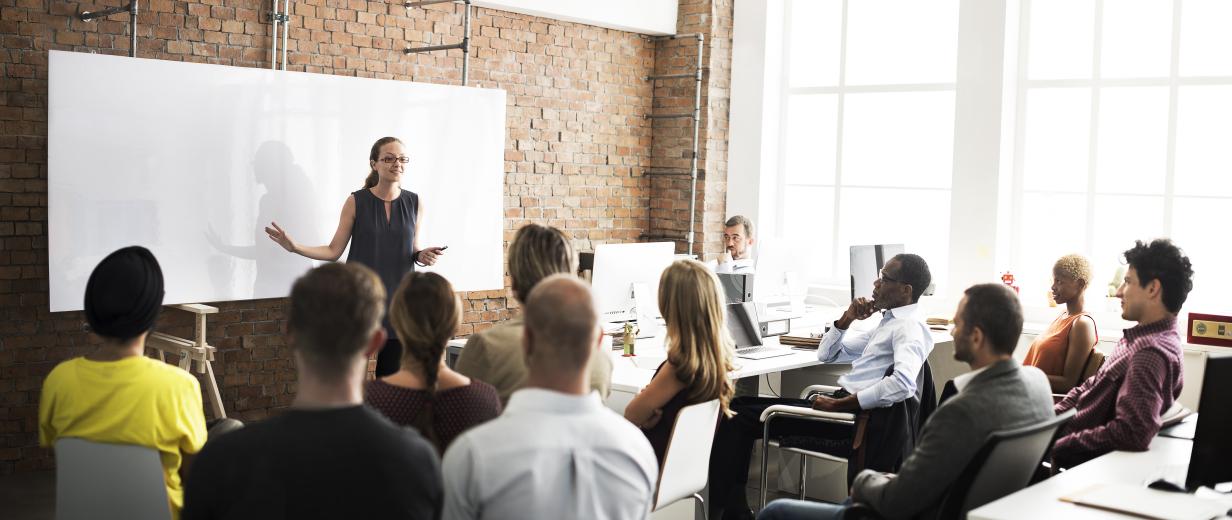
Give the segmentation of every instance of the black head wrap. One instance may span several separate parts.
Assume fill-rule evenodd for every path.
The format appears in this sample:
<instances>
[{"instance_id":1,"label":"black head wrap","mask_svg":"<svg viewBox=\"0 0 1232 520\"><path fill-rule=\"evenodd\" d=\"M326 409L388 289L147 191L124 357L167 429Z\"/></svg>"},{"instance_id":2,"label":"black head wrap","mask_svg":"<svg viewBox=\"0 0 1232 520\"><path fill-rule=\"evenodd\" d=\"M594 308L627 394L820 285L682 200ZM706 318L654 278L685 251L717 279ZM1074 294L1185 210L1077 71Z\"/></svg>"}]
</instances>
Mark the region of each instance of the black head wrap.
<instances>
[{"instance_id":1,"label":"black head wrap","mask_svg":"<svg viewBox=\"0 0 1232 520\"><path fill-rule=\"evenodd\" d=\"M151 252L144 247L130 246L113 252L101 261L91 274L85 290L84 311L91 329L100 336L125 340L133 338L152 329L159 314L164 296L164 280L159 264Z\"/></svg>"}]
</instances>

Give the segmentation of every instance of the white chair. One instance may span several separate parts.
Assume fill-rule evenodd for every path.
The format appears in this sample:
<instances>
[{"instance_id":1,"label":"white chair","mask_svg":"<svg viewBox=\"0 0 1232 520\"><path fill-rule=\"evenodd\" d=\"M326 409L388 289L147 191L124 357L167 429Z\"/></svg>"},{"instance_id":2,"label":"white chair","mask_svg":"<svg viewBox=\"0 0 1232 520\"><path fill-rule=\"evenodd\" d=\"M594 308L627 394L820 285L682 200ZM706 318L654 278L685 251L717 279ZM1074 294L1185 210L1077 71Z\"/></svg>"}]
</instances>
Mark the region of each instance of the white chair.
<instances>
[{"instance_id":1,"label":"white chair","mask_svg":"<svg viewBox=\"0 0 1232 520\"><path fill-rule=\"evenodd\" d=\"M700 494L707 484L710 454L717 425L720 406L718 399L681 408L676 418L668 445L666 449L655 496L652 511L658 511L677 501L692 496L702 508L703 518L705 514L704 501Z\"/></svg>"},{"instance_id":2,"label":"white chair","mask_svg":"<svg viewBox=\"0 0 1232 520\"><path fill-rule=\"evenodd\" d=\"M98 443L77 438L62 438L55 442L56 474L56 520L160 519L170 520L171 513L163 471L158 452L151 448L133 445Z\"/></svg>"}]
</instances>

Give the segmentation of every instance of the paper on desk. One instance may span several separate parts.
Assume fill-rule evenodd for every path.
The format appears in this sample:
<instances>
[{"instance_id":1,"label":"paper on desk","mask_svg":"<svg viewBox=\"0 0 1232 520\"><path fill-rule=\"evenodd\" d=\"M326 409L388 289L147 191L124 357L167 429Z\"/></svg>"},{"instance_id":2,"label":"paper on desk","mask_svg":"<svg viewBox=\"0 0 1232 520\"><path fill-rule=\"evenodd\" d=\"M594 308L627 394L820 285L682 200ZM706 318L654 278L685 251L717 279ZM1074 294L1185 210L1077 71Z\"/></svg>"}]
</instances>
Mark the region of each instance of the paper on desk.
<instances>
[{"instance_id":1,"label":"paper on desk","mask_svg":"<svg viewBox=\"0 0 1232 520\"><path fill-rule=\"evenodd\" d=\"M1217 502L1196 497L1189 494L1163 491L1130 484L1097 484L1074 493L1061 497L1060 500L1084 506L1149 518L1164 520L1207 520L1221 516L1227 508Z\"/></svg>"}]
</instances>

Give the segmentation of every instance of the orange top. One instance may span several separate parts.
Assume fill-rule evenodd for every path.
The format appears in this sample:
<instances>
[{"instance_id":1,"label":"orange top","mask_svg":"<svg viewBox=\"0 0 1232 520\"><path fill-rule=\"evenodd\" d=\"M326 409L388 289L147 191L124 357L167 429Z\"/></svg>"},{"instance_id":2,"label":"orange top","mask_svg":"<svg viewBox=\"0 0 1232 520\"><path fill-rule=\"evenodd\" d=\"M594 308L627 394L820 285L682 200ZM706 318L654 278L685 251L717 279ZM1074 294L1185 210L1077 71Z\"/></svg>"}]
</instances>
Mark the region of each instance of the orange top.
<instances>
[{"instance_id":1,"label":"orange top","mask_svg":"<svg viewBox=\"0 0 1232 520\"><path fill-rule=\"evenodd\" d=\"M1064 375L1065 360L1068 352L1069 336L1074 323L1083 316L1091 317L1088 313L1084 312L1076 315L1062 314L1055 319L1046 331L1038 336L1032 343L1023 364L1034 366L1051 376L1060 376ZM1098 334L1095 341L1098 342Z\"/></svg>"}]
</instances>

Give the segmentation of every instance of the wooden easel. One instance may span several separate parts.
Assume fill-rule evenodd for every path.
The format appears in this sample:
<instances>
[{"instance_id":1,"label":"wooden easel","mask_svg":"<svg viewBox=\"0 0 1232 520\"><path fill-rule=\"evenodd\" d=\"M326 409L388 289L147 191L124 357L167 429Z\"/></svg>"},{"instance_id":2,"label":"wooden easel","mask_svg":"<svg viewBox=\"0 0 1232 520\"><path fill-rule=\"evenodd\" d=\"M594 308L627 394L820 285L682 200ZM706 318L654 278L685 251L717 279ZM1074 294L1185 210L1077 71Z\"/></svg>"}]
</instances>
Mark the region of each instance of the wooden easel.
<instances>
[{"instance_id":1,"label":"wooden easel","mask_svg":"<svg viewBox=\"0 0 1232 520\"><path fill-rule=\"evenodd\" d=\"M194 341L158 332L151 333L146 342L146 346L156 351L159 359L165 362L167 352L180 356L178 366L183 370L191 372L193 362L196 361L197 373L206 375L207 394L216 419L227 418L212 365L216 349L206 343L206 315L218 313L218 308L199 304L170 305L169 307L195 314Z\"/></svg>"}]
</instances>

